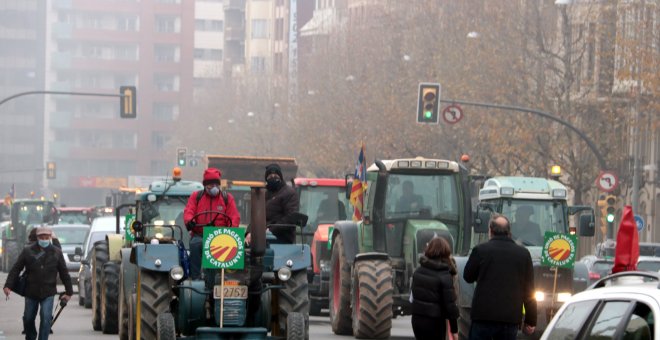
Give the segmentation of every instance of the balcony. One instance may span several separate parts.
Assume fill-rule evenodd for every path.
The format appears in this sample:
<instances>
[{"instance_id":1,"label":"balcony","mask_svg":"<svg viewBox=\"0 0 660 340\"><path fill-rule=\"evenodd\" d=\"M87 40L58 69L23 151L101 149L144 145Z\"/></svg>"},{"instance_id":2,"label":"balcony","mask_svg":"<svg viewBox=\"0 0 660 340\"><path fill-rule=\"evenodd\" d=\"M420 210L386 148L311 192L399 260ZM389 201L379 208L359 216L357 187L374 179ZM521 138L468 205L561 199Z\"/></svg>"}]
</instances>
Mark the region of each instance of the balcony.
<instances>
[{"instance_id":1,"label":"balcony","mask_svg":"<svg viewBox=\"0 0 660 340\"><path fill-rule=\"evenodd\" d=\"M224 34L226 42L227 41L244 41L245 39L245 31L243 28L233 27L227 27Z\"/></svg>"},{"instance_id":2,"label":"balcony","mask_svg":"<svg viewBox=\"0 0 660 340\"><path fill-rule=\"evenodd\" d=\"M51 65L53 69L70 69L71 67L71 53L69 52L57 52L52 54Z\"/></svg>"},{"instance_id":3,"label":"balcony","mask_svg":"<svg viewBox=\"0 0 660 340\"><path fill-rule=\"evenodd\" d=\"M245 0L229 0L228 4L225 7L225 11L233 10L244 11L246 6L246 4Z\"/></svg>"}]
</instances>

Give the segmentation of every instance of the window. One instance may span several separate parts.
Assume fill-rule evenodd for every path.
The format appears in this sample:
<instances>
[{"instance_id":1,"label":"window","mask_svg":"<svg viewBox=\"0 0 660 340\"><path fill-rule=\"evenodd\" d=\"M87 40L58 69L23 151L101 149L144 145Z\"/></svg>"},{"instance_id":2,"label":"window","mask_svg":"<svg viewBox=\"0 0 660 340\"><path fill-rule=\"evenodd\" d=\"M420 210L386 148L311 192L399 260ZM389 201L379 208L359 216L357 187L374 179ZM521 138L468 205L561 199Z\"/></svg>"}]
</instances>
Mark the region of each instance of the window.
<instances>
[{"instance_id":1,"label":"window","mask_svg":"<svg viewBox=\"0 0 660 340\"><path fill-rule=\"evenodd\" d=\"M251 62L251 67L250 71L253 73L264 73L266 68L265 65L265 58L263 57L252 57Z\"/></svg>"},{"instance_id":2,"label":"window","mask_svg":"<svg viewBox=\"0 0 660 340\"><path fill-rule=\"evenodd\" d=\"M175 16L156 16L155 25L155 31L161 33L180 33L180 19Z\"/></svg>"},{"instance_id":3,"label":"window","mask_svg":"<svg viewBox=\"0 0 660 340\"><path fill-rule=\"evenodd\" d=\"M268 33L267 20L263 19L253 19L252 22L252 39L267 39L268 37Z\"/></svg>"},{"instance_id":4,"label":"window","mask_svg":"<svg viewBox=\"0 0 660 340\"><path fill-rule=\"evenodd\" d=\"M199 19L195 20L195 29L199 31L214 31L221 32L223 29L223 21L221 20L208 20Z\"/></svg>"},{"instance_id":5,"label":"window","mask_svg":"<svg viewBox=\"0 0 660 340\"><path fill-rule=\"evenodd\" d=\"M583 301L574 303L567 307L559 317L554 327L549 334L549 338L554 339L572 339L576 338L583 325L598 301L596 300L589 301Z\"/></svg>"},{"instance_id":6,"label":"window","mask_svg":"<svg viewBox=\"0 0 660 340\"><path fill-rule=\"evenodd\" d=\"M201 60L218 61L222 60L222 56L223 56L222 50L218 49L194 49L194 58L197 60Z\"/></svg>"},{"instance_id":7,"label":"window","mask_svg":"<svg viewBox=\"0 0 660 340\"><path fill-rule=\"evenodd\" d=\"M626 301L612 301L610 302L606 302L599 314L590 332L590 338L612 338L616 331L618 325L627 311L631 303Z\"/></svg>"},{"instance_id":8,"label":"window","mask_svg":"<svg viewBox=\"0 0 660 340\"><path fill-rule=\"evenodd\" d=\"M165 74L158 74L154 76L154 84L155 88L162 92L179 91L179 76L175 75Z\"/></svg>"},{"instance_id":9,"label":"window","mask_svg":"<svg viewBox=\"0 0 660 340\"><path fill-rule=\"evenodd\" d=\"M154 56L155 62L180 62L180 47L177 45L155 44Z\"/></svg>"},{"instance_id":10,"label":"window","mask_svg":"<svg viewBox=\"0 0 660 340\"><path fill-rule=\"evenodd\" d=\"M163 132L153 132L152 135L151 142L154 150L165 150L166 146L168 145L172 138L170 134Z\"/></svg>"},{"instance_id":11,"label":"window","mask_svg":"<svg viewBox=\"0 0 660 340\"><path fill-rule=\"evenodd\" d=\"M117 19L117 30L120 31L138 31L138 21L139 23L137 16L119 16Z\"/></svg>"},{"instance_id":12,"label":"window","mask_svg":"<svg viewBox=\"0 0 660 340\"><path fill-rule=\"evenodd\" d=\"M153 115L156 120L163 121L174 121L178 119L179 112L179 108L178 104L170 103L155 103L153 109Z\"/></svg>"}]
</instances>

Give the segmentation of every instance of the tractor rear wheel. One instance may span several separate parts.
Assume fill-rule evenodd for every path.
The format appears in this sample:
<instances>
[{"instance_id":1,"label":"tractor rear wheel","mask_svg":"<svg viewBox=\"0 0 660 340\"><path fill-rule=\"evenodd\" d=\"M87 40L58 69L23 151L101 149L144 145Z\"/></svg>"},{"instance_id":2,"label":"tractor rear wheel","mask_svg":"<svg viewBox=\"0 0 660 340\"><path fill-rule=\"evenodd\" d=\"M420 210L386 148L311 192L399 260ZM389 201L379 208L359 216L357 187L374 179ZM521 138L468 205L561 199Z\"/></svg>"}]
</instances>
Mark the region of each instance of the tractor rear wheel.
<instances>
[{"instance_id":1,"label":"tractor rear wheel","mask_svg":"<svg viewBox=\"0 0 660 340\"><path fill-rule=\"evenodd\" d=\"M392 325L393 303L392 269L389 261L376 259L356 262L353 277L352 305L353 315L353 335L357 338L383 339L389 337Z\"/></svg>"},{"instance_id":2,"label":"tractor rear wheel","mask_svg":"<svg viewBox=\"0 0 660 340\"><path fill-rule=\"evenodd\" d=\"M145 340L151 340L156 339L158 334L157 323L158 316L163 313L169 311L173 293L169 285L169 280L168 273L164 272L157 272L146 270L140 270L140 276L139 283L141 292L139 301L141 309L140 318L141 328L140 326L141 338Z\"/></svg>"},{"instance_id":3,"label":"tractor rear wheel","mask_svg":"<svg viewBox=\"0 0 660 340\"><path fill-rule=\"evenodd\" d=\"M352 335L351 318L351 307L350 303L351 297L351 269L345 255L342 236L338 235L333 243L331 257L331 268L329 278L329 310L330 320L333 332L338 335Z\"/></svg>"},{"instance_id":4,"label":"tractor rear wheel","mask_svg":"<svg viewBox=\"0 0 660 340\"><path fill-rule=\"evenodd\" d=\"M166 313L162 313L158 315L157 322L157 340L176 340L175 320L171 313L167 312Z\"/></svg>"},{"instance_id":5,"label":"tractor rear wheel","mask_svg":"<svg viewBox=\"0 0 660 340\"><path fill-rule=\"evenodd\" d=\"M280 329L287 329L287 317L294 313L298 313L302 315L304 319L304 330L308 330L309 318L308 310L309 306L308 283L306 270L299 270L301 271L294 272L289 280L284 283L285 288L279 290L279 321Z\"/></svg>"},{"instance_id":6,"label":"tractor rear wheel","mask_svg":"<svg viewBox=\"0 0 660 340\"><path fill-rule=\"evenodd\" d=\"M118 263L112 262L108 262L103 265L103 272L101 292L101 297L102 301L101 306L101 316L102 332L105 334L118 334L118 309L119 287L119 272L120 268Z\"/></svg>"},{"instance_id":7,"label":"tractor rear wheel","mask_svg":"<svg viewBox=\"0 0 660 340\"><path fill-rule=\"evenodd\" d=\"M95 331L100 331L102 328L102 324L101 309L102 311L101 301L103 266L108 260L108 246L107 241L99 241L94 244L92 260L93 261L92 268L92 326Z\"/></svg>"},{"instance_id":8,"label":"tractor rear wheel","mask_svg":"<svg viewBox=\"0 0 660 340\"><path fill-rule=\"evenodd\" d=\"M306 330L306 324L305 319L303 314L297 312L289 313L286 324L286 336L287 340L303 340L308 338L308 333Z\"/></svg>"}]
</instances>

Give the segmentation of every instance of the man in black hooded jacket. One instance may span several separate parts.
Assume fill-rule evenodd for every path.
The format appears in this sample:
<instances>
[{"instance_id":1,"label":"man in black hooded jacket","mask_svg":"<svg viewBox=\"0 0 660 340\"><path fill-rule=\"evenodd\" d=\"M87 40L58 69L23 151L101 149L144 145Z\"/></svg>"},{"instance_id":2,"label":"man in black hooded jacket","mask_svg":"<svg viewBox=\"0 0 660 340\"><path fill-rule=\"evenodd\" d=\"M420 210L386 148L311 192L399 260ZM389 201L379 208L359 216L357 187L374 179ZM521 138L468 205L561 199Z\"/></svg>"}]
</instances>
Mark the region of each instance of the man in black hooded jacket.
<instances>
[{"instance_id":1,"label":"man in black hooded jacket","mask_svg":"<svg viewBox=\"0 0 660 340\"><path fill-rule=\"evenodd\" d=\"M269 230L275 235L279 242L291 244L295 242L295 228L287 226L277 226L285 224L292 224L296 222L292 220L292 214L299 211L299 198L294 188L286 184L281 169L278 164L273 163L266 167L265 178L267 184L266 201L266 222L269 226Z\"/></svg>"}]
</instances>

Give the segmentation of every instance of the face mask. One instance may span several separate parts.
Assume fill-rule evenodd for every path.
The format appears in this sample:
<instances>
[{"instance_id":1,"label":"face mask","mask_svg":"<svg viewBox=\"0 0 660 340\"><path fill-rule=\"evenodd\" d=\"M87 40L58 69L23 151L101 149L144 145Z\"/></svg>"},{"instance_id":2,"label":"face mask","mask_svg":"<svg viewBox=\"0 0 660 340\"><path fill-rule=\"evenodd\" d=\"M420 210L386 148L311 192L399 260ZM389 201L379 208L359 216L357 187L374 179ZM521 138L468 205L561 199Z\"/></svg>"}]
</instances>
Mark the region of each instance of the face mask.
<instances>
[{"instance_id":1,"label":"face mask","mask_svg":"<svg viewBox=\"0 0 660 340\"><path fill-rule=\"evenodd\" d=\"M277 177L275 177L267 179L267 189L273 191L273 190L277 190L279 188L281 180Z\"/></svg>"},{"instance_id":2,"label":"face mask","mask_svg":"<svg viewBox=\"0 0 660 340\"><path fill-rule=\"evenodd\" d=\"M207 193L213 197L217 196L219 194L220 190L218 187L215 186L207 190Z\"/></svg>"},{"instance_id":3,"label":"face mask","mask_svg":"<svg viewBox=\"0 0 660 340\"><path fill-rule=\"evenodd\" d=\"M38 243L40 247L45 248L51 245L50 240L38 240Z\"/></svg>"}]
</instances>

